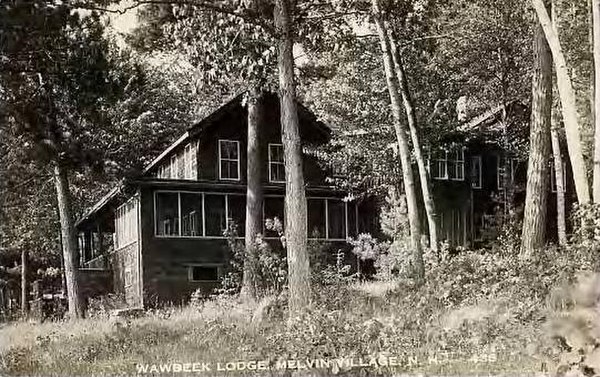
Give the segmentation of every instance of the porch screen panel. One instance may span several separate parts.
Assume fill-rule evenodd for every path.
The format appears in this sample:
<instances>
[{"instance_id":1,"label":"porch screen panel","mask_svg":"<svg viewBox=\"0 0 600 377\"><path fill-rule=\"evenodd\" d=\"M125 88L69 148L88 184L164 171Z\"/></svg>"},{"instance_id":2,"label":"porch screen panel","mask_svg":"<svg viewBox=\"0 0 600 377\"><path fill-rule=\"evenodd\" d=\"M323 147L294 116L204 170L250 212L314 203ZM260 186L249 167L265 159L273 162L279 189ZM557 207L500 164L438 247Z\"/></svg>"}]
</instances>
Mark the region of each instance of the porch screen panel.
<instances>
[{"instance_id":1,"label":"porch screen panel","mask_svg":"<svg viewBox=\"0 0 600 377\"><path fill-rule=\"evenodd\" d=\"M356 202L352 201L351 201L347 203L348 209L348 236L351 237L356 237L357 235L357 211Z\"/></svg>"},{"instance_id":2,"label":"porch screen panel","mask_svg":"<svg viewBox=\"0 0 600 377\"><path fill-rule=\"evenodd\" d=\"M203 231L202 224L203 224L202 197L202 193L181 193L181 210L182 232L182 236L193 237L198 237L203 235Z\"/></svg>"},{"instance_id":3,"label":"porch screen panel","mask_svg":"<svg viewBox=\"0 0 600 377\"><path fill-rule=\"evenodd\" d=\"M346 239L346 220L345 203L340 200L333 200L329 199L328 202L328 217L327 215L328 223L328 238L333 239Z\"/></svg>"},{"instance_id":4,"label":"porch screen panel","mask_svg":"<svg viewBox=\"0 0 600 377\"><path fill-rule=\"evenodd\" d=\"M308 237L313 238L326 238L326 232L325 230L326 226L326 220L325 199L308 199L307 203L308 225L307 227L308 231Z\"/></svg>"},{"instance_id":5,"label":"porch screen panel","mask_svg":"<svg viewBox=\"0 0 600 377\"><path fill-rule=\"evenodd\" d=\"M179 236L179 202L178 193L172 193L160 192L155 195L156 204L155 202L156 210L156 234L160 236Z\"/></svg>"},{"instance_id":6,"label":"porch screen panel","mask_svg":"<svg viewBox=\"0 0 600 377\"><path fill-rule=\"evenodd\" d=\"M224 195L210 194L206 194L204 201L206 220L205 218L206 236L215 236L222 237L223 233L226 228L226 210L225 197Z\"/></svg>"},{"instance_id":7,"label":"porch screen panel","mask_svg":"<svg viewBox=\"0 0 600 377\"><path fill-rule=\"evenodd\" d=\"M117 208L115 215L115 235L116 249L121 248L133 242L137 241L138 235L138 224L137 213L138 199L134 198ZM85 239L86 243L90 242L92 239Z\"/></svg>"},{"instance_id":8,"label":"porch screen panel","mask_svg":"<svg viewBox=\"0 0 600 377\"><path fill-rule=\"evenodd\" d=\"M276 218L284 225L284 197L266 197L264 199L263 216L264 214L263 225L267 219L272 220ZM278 237L278 232L271 230L265 229L265 235L269 237Z\"/></svg>"},{"instance_id":9,"label":"porch screen panel","mask_svg":"<svg viewBox=\"0 0 600 377\"><path fill-rule=\"evenodd\" d=\"M246 197L242 195L228 195L228 216L229 226L235 225L236 229L237 235L241 236L245 236L245 229L246 207Z\"/></svg>"}]
</instances>

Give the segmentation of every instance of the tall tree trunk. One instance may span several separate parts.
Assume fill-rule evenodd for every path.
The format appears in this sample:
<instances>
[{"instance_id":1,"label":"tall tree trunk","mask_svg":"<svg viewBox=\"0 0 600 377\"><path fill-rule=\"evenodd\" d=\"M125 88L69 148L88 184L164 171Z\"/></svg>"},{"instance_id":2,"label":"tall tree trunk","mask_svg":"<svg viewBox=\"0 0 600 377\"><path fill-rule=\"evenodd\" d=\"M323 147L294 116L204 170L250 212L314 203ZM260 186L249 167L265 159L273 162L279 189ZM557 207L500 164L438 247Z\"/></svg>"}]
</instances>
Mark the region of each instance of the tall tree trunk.
<instances>
[{"instance_id":1,"label":"tall tree trunk","mask_svg":"<svg viewBox=\"0 0 600 377\"><path fill-rule=\"evenodd\" d=\"M552 55L545 37L542 27L538 25L534 42L534 71L532 89L533 98L530 131L530 148L527 179L527 183L524 218L523 223L521 251L525 254L530 254L544 246L545 242L547 207L548 185L548 163L550 155L550 137L552 102Z\"/></svg>"},{"instance_id":2,"label":"tall tree trunk","mask_svg":"<svg viewBox=\"0 0 600 377\"><path fill-rule=\"evenodd\" d=\"M600 203L600 99L600 16L600 0L592 0L593 30L593 45L594 67L593 78L594 76L594 90L593 101L594 105L593 112L593 118L595 126L594 142L595 146L594 152L593 181L593 198L595 203Z\"/></svg>"},{"instance_id":3,"label":"tall tree trunk","mask_svg":"<svg viewBox=\"0 0 600 377\"><path fill-rule=\"evenodd\" d=\"M418 168L421 188L428 224L430 247L433 251L438 251L438 232L437 228L435 203L431 193L431 182L428 170L426 166L419 139L417 122L413 100L411 95L405 70L403 65L402 58L398 49L396 41L391 30L388 30L390 44L396 76L399 86L400 91L408 122L408 124Z\"/></svg>"},{"instance_id":4,"label":"tall tree trunk","mask_svg":"<svg viewBox=\"0 0 600 377\"><path fill-rule=\"evenodd\" d=\"M63 254L64 272L67 288L68 305L69 315L72 318L83 318L83 307L79 290L79 286L77 260L77 239L71 210L71 199L68 181L67 174L60 162L55 162L54 169L54 178L56 190L60 222L61 230L61 237Z\"/></svg>"},{"instance_id":5,"label":"tall tree trunk","mask_svg":"<svg viewBox=\"0 0 600 377\"><path fill-rule=\"evenodd\" d=\"M286 180L285 213L285 237L287 253L288 267L289 302L290 316L307 307L310 303L311 292L310 285L310 270L307 246L307 206L304 183L301 140L299 128L294 71L292 22L293 2L289 0L276 0L274 14L275 24L277 31L279 93L280 103L281 121Z\"/></svg>"},{"instance_id":6,"label":"tall tree trunk","mask_svg":"<svg viewBox=\"0 0 600 377\"><path fill-rule=\"evenodd\" d=\"M559 245L563 246L567 245L565 203L565 177L563 174L563 162L560 143L560 136L559 132L561 127L558 116L559 106L558 102L554 103L554 89L553 92L553 105L551 117L551 140L555 177L557 217L557 235ZM551 3L551 19L559 35L559 22L556 1L554 0ZM594 93L591 90L590 95L593 104ZM592 113L593 115L593 106Z\"/></svg>"},{"instance_id":7,"label":"tall tree trunk","mask_svg":"<svg viewBox=\"0 0 600 377\"><path fill-rule=\"evenodd\" d=\"M257 237L262 231L262 209L263 197L261 177L260 130L260 126L263 114L262 93L258 87L253 87L248 94L247 141L247 192L245 230L245 244L246 254L244 262L243 281L241 293L243 298L252 299L256 298L259 290L258 284L257 267L257 245L256 241Z\"/></svg>"},{"instance_id":8,"label":"tall tree trunk","mask_svg":"<svg viewBox=\"0 0 600 377\"><path fill-rule=\"evenodd\" d=\"M553 110L551 126L551 139L553 158L555 176L557 217L557 232L559 245L563 246L567 245L566 227L564 183L563 168L563 163L560 146L559 128L560 126Z\"/></svg>"},{"instance_id":9,"label":"tall tree trunk","mask_svg":"<svg viewBox=\"0 0 600 377\"><path fill-rule=\"evenodd\" d=\"M532 0L532 2L552 53L556 70L557 82L566 134L567 145L570 158L578 201L581 204L586 204L590 202L590 192L585 164L583 157L578 117L573 86L569 74L565 57L563 53L557 33L554 28L543 0Z\"/></svg>"},{"instance_id":10,"label":"tall tree trunk","mask_svg":"<svg viewBox=\"0 0 600 377\"><path fill-rule=\"evenodd\" d=\"M23 318L27 317L28 311L28 283L27 279L28 269L28 252L24 247L21 251L21 309Z\"/></svg>"},{"instance_id":11,"label":"tall tree trunk","mask_svg":"<svg viewBox=\"0 0 600 377\"><path fill-rule=\"evenodd\" d=\"M411 245L413 252L413 257L414 271L416 279L422 281L424 278L424 269L423 254L421 244L421 233L414 179L411 163L408 139L408 133L401 121L402 108L398 81L394 71L393 57L391 52L389 39L379 6L378 0L372 0L373 14L380 41L385 74L389 93L394 121L394 126L398 143L398 148L402 167L404 187L406 196L409 222Z\"/></svg>"}]
</instances>

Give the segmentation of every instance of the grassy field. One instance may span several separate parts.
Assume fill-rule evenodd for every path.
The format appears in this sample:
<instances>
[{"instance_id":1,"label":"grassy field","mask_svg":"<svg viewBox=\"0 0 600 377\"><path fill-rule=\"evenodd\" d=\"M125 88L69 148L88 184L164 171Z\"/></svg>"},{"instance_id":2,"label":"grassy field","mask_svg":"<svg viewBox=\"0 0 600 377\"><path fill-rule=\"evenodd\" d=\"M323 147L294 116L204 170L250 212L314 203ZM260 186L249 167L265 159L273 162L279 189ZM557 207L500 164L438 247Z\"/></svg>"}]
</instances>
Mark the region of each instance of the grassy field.
<instances>
[{"instance_id":1,"label":"grassy field","mask_svg":"<svg viewBox=\"0 0 600 377\"><path fill-rule=\"evenodd\" d=\"M242 303L233 298L217 298L195 307L167 308L127 321L100 317L68 322L31 323L19 322L6 325L0 329L0 366L2 374L17 375L129 375L135 373L157 375L290 375L382 375L405 372L441 374L490 373L512 374L535 373L543 369L542 320L534 315L529 318L519 318L525 312L502 296L492 301L466 302L448 307L438 300L436 305L417 289L411 290L393 283L355 283L322 290L316 295L313 308L301 318L288 319L284 314L285 298L270 297L256 303Z\"/></svg>"}]
</instances>

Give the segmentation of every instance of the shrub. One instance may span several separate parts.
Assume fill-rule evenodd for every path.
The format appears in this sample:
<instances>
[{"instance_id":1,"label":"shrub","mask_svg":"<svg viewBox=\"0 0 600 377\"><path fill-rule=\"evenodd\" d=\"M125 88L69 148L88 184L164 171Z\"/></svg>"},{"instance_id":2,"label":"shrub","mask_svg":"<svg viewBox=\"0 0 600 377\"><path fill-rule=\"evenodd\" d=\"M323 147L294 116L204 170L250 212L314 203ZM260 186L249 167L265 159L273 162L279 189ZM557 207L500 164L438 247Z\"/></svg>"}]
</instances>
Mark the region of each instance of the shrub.
<instances>
[{"instance_id":1,"label":"shrub","mask_svg":"<svg viewBox=\"0 0 600 377\"><path fill-rule=\"evenodd\" d=\"M125 308L127 305L123 296L118 294L109 294L94 298L90 298L88 302L87 315L92 318L107 318L112 310L116 309Z\"/></svg>"},{"instance_id":2,"label":"shrub","mask_svg":"<svg viewBox=\"0 0 600 377\"><path fill-rule=\"evenodd\" d=\"M287 276L287 263L281 252L275 251L264 239L262 235L258 235L256 240L257 250L253 253L247 254L244 242L237 237L237 225L231 222L224 234L228 241L229 254L227 258L227 264L222 277L220 287L215 290L215 293L222 295L234 295L239 293L242 287L243 280L244 264L248 263L254 271L254 275L257 279L257 292L261 297L275 292L279 292L284 288ZM277 225L281 222L277 219L268 221L267 229L273 229L279 232L283 242L282 229Z\"/></svg>"},{"instance_id":3,"label":"shrub","mask_svg":"<svg viewBox=\"0 0 600 377\"><path fill-rule=\"evenodd\" d=\"M555 295L553 304L554 314L549 322L549 333L554 345L551 353L551 360L556 371L560 375L567 374L577 376L599 375L600 371L600 315L597 310L600 303L600 275L593 273L587 273L578 275L577 282L568 289L561 289L559 294ZM557 297L561 304L555 305L558 303Z\"/></svg>"}]
</instances>

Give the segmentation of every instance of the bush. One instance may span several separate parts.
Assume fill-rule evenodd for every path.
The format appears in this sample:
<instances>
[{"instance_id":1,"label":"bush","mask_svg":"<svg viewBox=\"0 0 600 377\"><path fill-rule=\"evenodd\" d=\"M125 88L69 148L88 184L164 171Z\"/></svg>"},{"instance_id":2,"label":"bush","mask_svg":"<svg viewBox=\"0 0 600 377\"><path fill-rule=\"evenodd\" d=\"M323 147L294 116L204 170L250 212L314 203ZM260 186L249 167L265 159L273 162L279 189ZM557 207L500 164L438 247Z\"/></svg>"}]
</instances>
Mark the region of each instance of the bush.
<instances>
[{"instance_id":1,"label":"bush","mask_svg":"<svg viewBox=\"0 0 600 377\"><path fill-rule=\"evenodd\" d=\"M247 254L244 242L238 239L237 235L238 233L236 224L230 223L229 227L224 233L228 240L229 254L227 259L228 263L223 274L220 287L215 290L215 293L221 295L233 295L237 294L241 291L243 280L244 264L248 263L254 271L254 275L257 279L257 284L256 288L259 296L265 296L274 293L281 292L285 285L287 277L287 263L281 252L275 251L264 239L262 235L258 235L256 240L257 250L253 253ZM281 222L276 219L274 220L269 220L267 229L272 229L278 231L283 240L282 229L277 225Z\"/></svg>"},{"instance_id":2,"label":"bush","mask_svg":"<svg viewBox=\"0 0 600 377\"><path fill-rule=\"evenodd\" d=\"M567 289L556 288L559 292L553 297L552 308L555 312L549 322L549 333L553 341L551 357L555 370L562 375L566 374L577 376L600 375L600 316L598 309L600 302L600 275L593 273L579 274L576 282Z\"/></svg>"}]
</instances>

